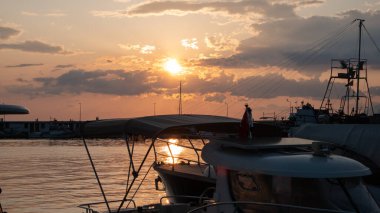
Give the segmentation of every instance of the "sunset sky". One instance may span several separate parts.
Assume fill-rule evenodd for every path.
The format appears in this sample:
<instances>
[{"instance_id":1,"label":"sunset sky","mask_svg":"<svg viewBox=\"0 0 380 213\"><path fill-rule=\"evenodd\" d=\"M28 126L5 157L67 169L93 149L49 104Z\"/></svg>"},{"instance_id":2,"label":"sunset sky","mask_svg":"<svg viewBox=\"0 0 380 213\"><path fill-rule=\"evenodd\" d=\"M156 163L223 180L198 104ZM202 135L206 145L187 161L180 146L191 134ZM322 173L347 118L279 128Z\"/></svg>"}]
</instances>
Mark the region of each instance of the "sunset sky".
<instances>
[{"instance_id":1,"label":"sunset sky","mask_svg":"<svg viewBox=\"0 0 380 213\"><path fill-rule=\"evenodd\" d=\"M287 117L290 105L295 106L304 101L319 107L329 77L330 59L357 57L358 22L351 24L354 19L361 18L374 41L380 46L380 0L248 0L230 1L204 0L200 1L84 0L0 0L0 103L25 105L32 112L28 115L6 116L11 120L48 120L54 118L61 120L79 120L79 108L82 107L82 120L91 120L97 118L136 117L157 114L178 114L178 92L180 79L183 86L183 113L224 115L228 112L230 117L242 117L245 102L252 106L256 120L262 116L276 114ZM369 36L363 32L363 56L368 59L368 73L375 111L380 114L380 50L373 45ZM165 64L168 60L177 61L180 67L180 73L172 73L165 69Z\"/></svg>"}]
</instances>

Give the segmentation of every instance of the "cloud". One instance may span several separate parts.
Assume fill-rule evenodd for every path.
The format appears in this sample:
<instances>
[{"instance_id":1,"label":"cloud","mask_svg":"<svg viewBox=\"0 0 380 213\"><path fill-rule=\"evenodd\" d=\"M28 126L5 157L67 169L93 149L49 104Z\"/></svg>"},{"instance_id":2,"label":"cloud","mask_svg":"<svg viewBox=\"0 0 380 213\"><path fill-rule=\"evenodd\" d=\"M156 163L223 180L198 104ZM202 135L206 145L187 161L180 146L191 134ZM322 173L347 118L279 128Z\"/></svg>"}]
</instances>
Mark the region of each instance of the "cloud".
<instances>
[{"instance_id":1,"label":"cloud","mask_svg":"<svg viewBox=\"0 0 380 213\"><path fill-rule=\"evenodd\" d=\"M72 64L63 64L61 65L56 65L54 69L51 71L54 71L52 72L57 71L69 68L73 68L76 66Z\"/></svg>"},{"instance_id":2,"label":"cloud","mask_svg":"<svg viewBox=\"0 0 380 213\"><path fill-rule=\"evenodd\" d=\"M296 6L297 8L300 7L304 7L317 6L322 4L325 3L326 0L301 0L297 1L287 2L289 3Z\"/></svg>"},{"instance_id":3,"label":"cloud","mask_svg":"<svg viewBox=\"0 0 380 213\"><path fill-rule=\"evenodd\" d=\"M256 29L260 32L258 35L242 41L237 49L238 53L228 57L207 59L202 61L202 65L216 66L226 68L253 68L271 66L275 66L285 69L294 69L300 72L317 75L329 68L330 59L335 58L349 58L356 57L358 28L358 23L349 24L356 18L362 18L366 20L364 24L374 38L380 38L380 28L376 25L380 19L380 11L365 12L355 11L348 11L335 17L325 17L315 16L307 18L298 17L289 19L283 19L265 23L252 25ZM363 48L371 66L376 68L380 68L380 62L378 58L380 54L369 40L365 32L363 32Z\"/></svg>"},{"instance_id":4,"label":"cloud","mask_svg":"<svg viewBox=\"0 0 380 213\"><path fill-rule=\"evenodd\" d=\"M137 96L152 93L167 95L178 94L178 84L177 80L172 78L165 72L155 72L143 70L130 71L118 70L91 70L73 69L55 77L40 77L29 80L25 80L19 81L19 85L13 85L7 88L11 92L19 94L25 94L32 97L52 95L92 93L125 96ZM305 80L298 81L286 79L282 76L277 74L271 74L264 76L251 76L235 80L235 75L219 72L217 75L214 73L207 75L200 76L193 74L187 75L183 80L183 93L188 94L203 95L205 101L223 102L224 98L226 94L242 98L257 98L268 99L282 96L299 97L306 97L319 100L322 98L326 86L326 82L322 82L317 79ZM340 83L336 82L334 87L337 94L344 94L344 83ZM373 91L376 95L380 89L374 88Z\"/></svg>"},{"instance_id":5,"label":"cloud","mask_svg":"<svg viewBox=\"0 0 380 213\"><path fill-rule=\"evenodd\" d=\"M223 94L217 93L211 93L213 94L209 94L205 95L204 100L204 101L213 102L223 103L226 98L227 97Z\"/></svg>"},{"instance_id":6,"label":"cloud","mask_svg":"<svg viewBox=\"0 0 380 213\"><path fill-rule=\"evenodd\" d=\"M273 3L266 0L243 0L241 1L210 1L200 2L178 1L147 1L130 7L125 10L111 11L94 11L91 13L95 16L108 17L131 17L136 16L171 15L182 16L193 13L216 14L227 16L234 16L239 17L248 15L253 16L259 15L269 17L276 18L295 17L294 6L282 3Z\"/></svg>"},{"instance_id":7,"label":"cloud","mask_svg":"<svg viewBox=\"0 0 380 213\"><path fill-rule=\"evenodd\" d=\"M33 41L28 40L23 42L17 43L4 43L0 44L0 50L3 49L10 49L23 51L28 52L44 53L53 54L72 54L72 52L64 50L62 46L57 46L45 43L40 41L32 40Z\"/></svg>"},{"instance_id":8,"label":"cloud","mask_svg":"<svg viewBox=\"0 0 380 213\"><path fill-rule=\"evenodd\" d=\"M45 64L40 63L36 64L30 63L25 63L23 64L11 65L5 66L8 68L19 68L26 67L41 66Z\"/></svg>"},{"instance_id":9,"label":"cloud","mask_svg":"<svg viewBox=\"0 0 380 213\"><path fill-rule=\"evenodd\" d=\"M273 98L281 96L302 97L307 97L320 99L323 95L323 93L327 84L325 82L321 82L317 79L305 80L297 81L289 79L285 79L283 76L276 74L270 74L263 76L252 76L240 79L237 81L236 86L231 89L231 94L235 96L244 96L250 98ZM337 88L343 88L343 84L336 83L335 86Z\"/></svg>"},{"instance_id":10,"label":"cloud","mask_svg":"<svg viewBox=\"0 0 380 213\"><path fill-rule=\"evenodd\" d=\"M27 11L22 11L21 14L25 16L36 16L53 17L60 17L67 16L67 14L59 11L55 11L46 13L39 13Z\"/></svg>"},{"instance_id":11,"label":"cloud","mask_svg":"<svg viewBox=\"0 0 380 213\"><path fill-rule=\"evenodd\" d=\"M374 107L374 113L375 113L379 114L380 112L380 104L378 103L379 104L374 104L373 109Z\"/></svg>"},{"instance_id":12,"label":"cloud","mask_svg":"<svg viewBox=\"0 0 380 213\"><path fill-rule=\"evenodd\" d=\"M119 47L126 50L140 50L141 46L140 48L140 45L136 44L138 45L134 44L132 45L118 44Z\"/></svg>"},{"instance_id":13,"label":"cloud","mask_svg":"<svg viewBox=\"0 0 380 213\"><path fill-rule=\"evenodd\" d=\"M16 81L19 82L23 83L27 83L30 82L22 78L17 78Z\"/></svg>"},{"instance_id":14,"label":"cloud","mask_svg":"<svg viewBox=\"0 0 380 213\"><path fill-rule=\"evenodd\" d=\"M378 87L371 87L370 89L371 95L378 96L380 96L380 86L376 86Z\"/></svg>"},{"instance_id":15,"label":"cloud","mask_svg":"<svg viewBox=\"0 0 380 213\"><path fill-rule=\"evenodd\" d=\"M145 54L152 54L156 49L156 47L152 45L146 45L142 47L141 46L140 53Z\"/></svg>"},{"instance_id":16,"label":"cloud","mask_svg":"<svg viewBox=\"0 0 380 213\"><path fill-rule=\"evenodd\" d=\"M206 36L204 40L205 42L207 47L212 49L215 51L234 51L237 47L239 45L239 41L228 36L223 36L225 35L218 33L220 34L206 35Z\"/></svg>"},{"instance_id":17,"label":"cloud","mask_svg":"<svg viewBox=\"0 0 380 213\"><path fill-rule=\"evenodd\" d=\"M126 50L138 51L142 54L152 54L156 49L157 48L153 45L142 45L144 46L137 44L128 45L122 44L118 44L119 47Z\"/></svg>"},{"instance_id":18,"label":"cloud","mask_svg":"<svg viewBox=\"0 0 380 213\"><path fill-rule=\"evenodd\" d=\"M13 36L19 35L20 34L20 30L14 28L2 26L0 26L0 39L8 39Z\"/></svg>"},{"instance_id":19,"label":"cloud","mask_svg":"<svg viewBox=\"0 0 380 213\"><path fill-rule=\"evenodd\" d=\"M62 69L75 67L75 65L69 64L65 64L61 65L56 65L55 68L58 69Z\"/></svg>"},{"instance_id":20,"label":"cloud","mask_svg":"<svg viewBox=\"0 0 380 213\"><path fill-rule=\"evenodd\" d=\"M195 49L193 50L199 49L198 44L198 42L196 38L191 38L193 39L182 39L181 41L181 45L187 49Z\"/></svg>"},{"instance_id":21,"label":"cloud","mask_svg":"<svg viewBox=\"0 0 380 213\"><path fill-rule=\"evenodd\" d=\"M224 93L229 91L229 89L235 85L234 80L235 76L231 74L226 74L225 72L221 72L216 75L214 73L206 75L201 77L195 74L189 75L186 77L186 81L184 81L184 91L192 93L204 94L211 93Z\"/></svg>"},{"instance_id":22,"label":"cloud","mask_svg":"<svg viewBox=\"0 0 380 213\"><path fill-rule=\"evenodd\" d=\"M146 81L149 77L149 72L139 71L125 72L121 70L102 70L88 71L77 69L79 70L71 70L55 78L53 77L41 77L33 79L34 85L30 85L14 86L10 88L10 91L18 93L28 94L32 96L41 95L58 95L66 93L72 94L89 93L96 93L118 95L139 95L151 91L151 85Z\"/></svg>"}]
</instances>

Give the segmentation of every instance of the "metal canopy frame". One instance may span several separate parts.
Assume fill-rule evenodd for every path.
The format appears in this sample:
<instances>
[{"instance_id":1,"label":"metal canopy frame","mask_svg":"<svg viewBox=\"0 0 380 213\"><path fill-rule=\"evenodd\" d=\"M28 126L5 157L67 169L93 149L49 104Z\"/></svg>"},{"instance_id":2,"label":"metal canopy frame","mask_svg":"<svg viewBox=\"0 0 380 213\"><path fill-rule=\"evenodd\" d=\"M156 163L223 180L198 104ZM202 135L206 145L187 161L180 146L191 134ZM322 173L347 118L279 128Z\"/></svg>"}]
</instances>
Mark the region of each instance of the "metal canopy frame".
<instances>
[{"instance_id":1,"label":"metal canopy frame","mask_svg":"<svg viewBox=\"0 0 380 213\"><path fill-rule=\"evenodd\" d=\"M237 133L240 124L240 120L226 117L207 115L160 115L158 116L151 116L129 119L118 119L89 122L84 128L84 134L82 139L89 159L105 203L109 213L111 213L111 209L109 203L114 201L108 201L99 177L86 141L86 137L94 138L99 137L105 138L110 137L118 137L123 136L125 140L128 152L129 161L129 165L126 189L124 196L119 205L117 212L122 208L126 201L134 202L127 198L131 192L132 187L135 183L152 149L154 149L154 159L157 163L157 154L155 144L158 141L165 142L169 148L170 152L170 142L163 139L175 137L187 139L191 146L177 145L187 148L195 149L199 165L200 157L198 151L190 140L196 138L201 139L203 144L205 144L204 139L211 135L228 133L233 134ZM134 149L136 140L134 140L135 136L139 136L143 136L144 140L148 138L152 140L140 164L137 166L133 160ZM132 200L152 166L152 163L134 194ZM80 205L81 208L86 207L90 208L91 204ZM173 161L174 163L174 158L172 154Z\"/></svg>"}]
</instances>

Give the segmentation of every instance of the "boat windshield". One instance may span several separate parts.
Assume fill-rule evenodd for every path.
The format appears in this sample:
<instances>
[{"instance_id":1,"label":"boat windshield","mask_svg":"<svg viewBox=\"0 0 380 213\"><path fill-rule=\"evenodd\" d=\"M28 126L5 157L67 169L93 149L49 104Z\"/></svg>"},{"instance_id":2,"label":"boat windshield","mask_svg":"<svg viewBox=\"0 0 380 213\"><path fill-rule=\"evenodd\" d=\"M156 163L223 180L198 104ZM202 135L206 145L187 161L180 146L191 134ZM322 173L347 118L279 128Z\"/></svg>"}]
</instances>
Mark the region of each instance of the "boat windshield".
<instances>
[{"instance_id":1,"label":"boat windshield","mask_svg":"<svg viewBox=\"0 0 380 213\"><path fill-rule=\"evenodd\" d=\"M350 211L369 212L377 212L379 209L364 185L361 182L360 178L326 179L304 178L298 178L266 175L255 173L245 173L234 171L229 171L229 185L232 198L236 201L259 202L265 203L280 204L323 209ZM289 207L269 206L262 206L250 204L242 204L237 207L243 212L282 212L285 210L290 210L290 212L308 212L304 209L289 209ZM309 212L324 212L314 210Z\"/></svg>"}]
</instances>

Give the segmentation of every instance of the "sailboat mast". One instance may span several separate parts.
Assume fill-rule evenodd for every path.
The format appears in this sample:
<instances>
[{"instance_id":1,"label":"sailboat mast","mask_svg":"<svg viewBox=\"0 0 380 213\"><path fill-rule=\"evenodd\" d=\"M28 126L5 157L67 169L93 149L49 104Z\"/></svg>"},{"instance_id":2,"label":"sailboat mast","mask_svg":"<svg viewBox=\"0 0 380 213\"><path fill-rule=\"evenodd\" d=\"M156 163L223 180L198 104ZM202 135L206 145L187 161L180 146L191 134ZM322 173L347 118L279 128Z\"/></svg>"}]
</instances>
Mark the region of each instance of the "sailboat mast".
<instances>
[{"instance_id":1,"label":"sailboat mast","mask_svg":"<svg viewBox=\"0 0 380 213\"><path fill-rule=\"evenodd\" d=\"M359 86L360 78L361 60L361 35L363 22L366 20L360 19L355 19L359 21L359 38L358 56L357 73L356 77L357 79L356 99L356 105L355 114L358 115L359 101Z\"/></svg>"}]
</instances>

